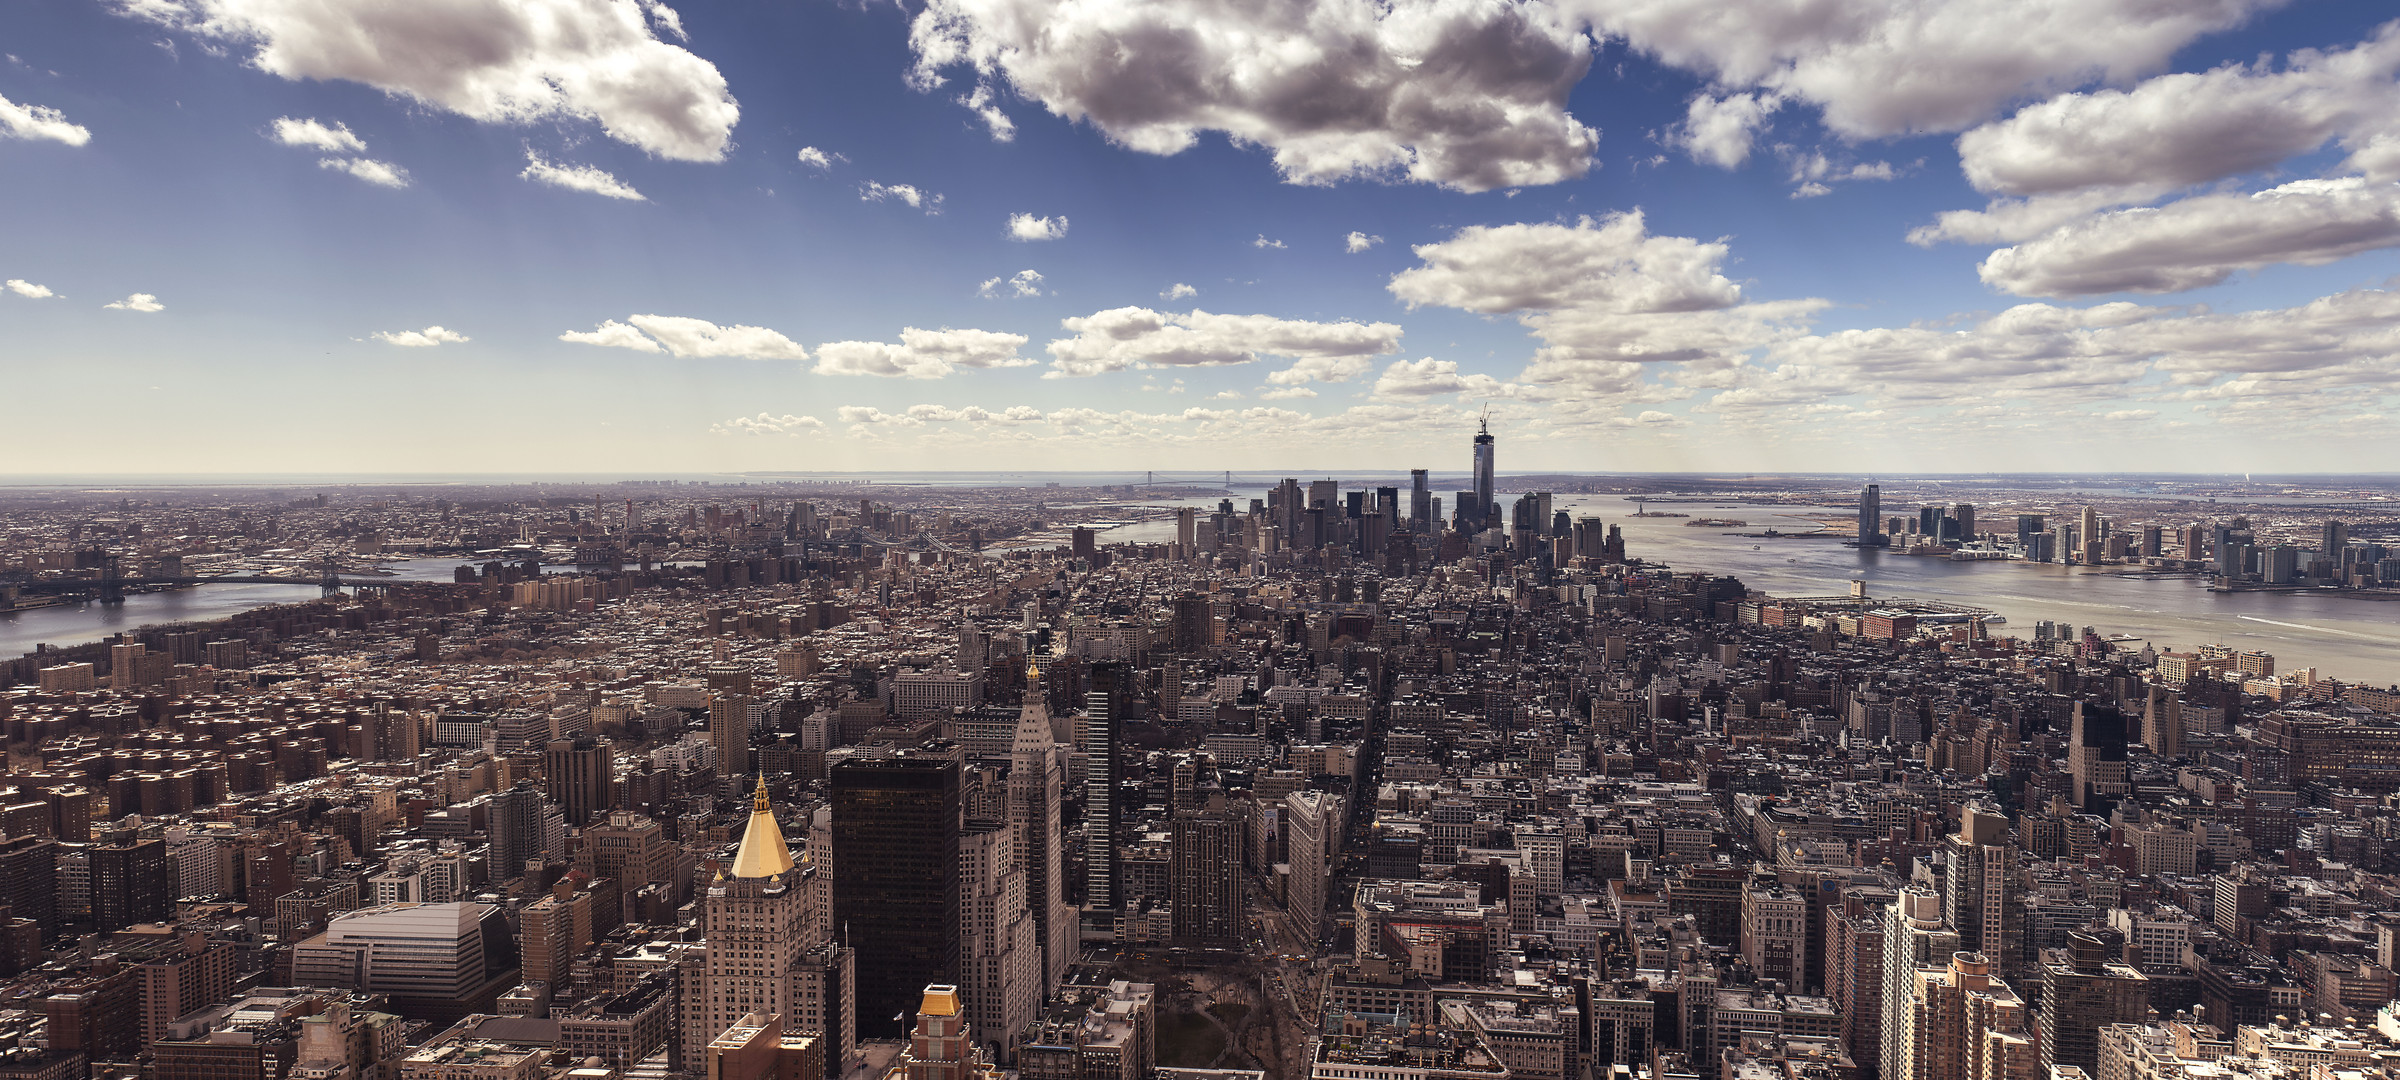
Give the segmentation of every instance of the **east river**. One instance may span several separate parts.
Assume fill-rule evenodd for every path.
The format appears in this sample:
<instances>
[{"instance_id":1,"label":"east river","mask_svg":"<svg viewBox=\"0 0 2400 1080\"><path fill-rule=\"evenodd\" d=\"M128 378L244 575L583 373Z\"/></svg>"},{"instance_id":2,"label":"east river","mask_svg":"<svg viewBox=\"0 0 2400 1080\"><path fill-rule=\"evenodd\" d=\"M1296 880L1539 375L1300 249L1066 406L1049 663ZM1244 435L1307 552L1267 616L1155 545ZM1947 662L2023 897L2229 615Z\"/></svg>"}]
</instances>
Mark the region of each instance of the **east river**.
<instances>
[{"instance_id":1,"label":"east river","mask_svg":"<svg viewBox=\"0 0 2400 1080\"><path fill-rule=\"evenodd\" d=\"M1735 575L1747 586L1780 596L1844 595L1855 578L1875 597L1943 600L1993 609L2008 618L2002 633L2031 638L2036 621L2047 620L2137 637L2162 650L2215 643L2275 653L2280 671L2314 667L2324 676L2381 684L2400 683L2400 603L2354 599L2331 593L2211 593L2197 578L2123 576L2109 569L1998 561L1954 562L1844 546L1838 538L1755 539L1736 533L1812 531L1818 517L1844 517L1848 508L1743 505L1729 502L1685 501L1658 507L1698 517L1741 519L1746 527L1689 527L1686 518L1633 518L1633 505L1615 496L1571 496L1553 504L1575 516L1597 516L1622 527L1630 555L1677 569ZM217 619L266 604L304 602L320 595L315 585L222 585L128 597L122 606L78 605L0 614L0 655L19 656L42 642L61 647L93 641L146 624ZM1172 539L1172 521L1150 521L1109 530L1102 542L1158 542ZM444 559L395 564L400 580L448 580L456 561ZM1214 508L1214 498L1160 504ZM1246 509L1251 494L1245 490L1235 505Z\"/></svg>"}]
</instances>

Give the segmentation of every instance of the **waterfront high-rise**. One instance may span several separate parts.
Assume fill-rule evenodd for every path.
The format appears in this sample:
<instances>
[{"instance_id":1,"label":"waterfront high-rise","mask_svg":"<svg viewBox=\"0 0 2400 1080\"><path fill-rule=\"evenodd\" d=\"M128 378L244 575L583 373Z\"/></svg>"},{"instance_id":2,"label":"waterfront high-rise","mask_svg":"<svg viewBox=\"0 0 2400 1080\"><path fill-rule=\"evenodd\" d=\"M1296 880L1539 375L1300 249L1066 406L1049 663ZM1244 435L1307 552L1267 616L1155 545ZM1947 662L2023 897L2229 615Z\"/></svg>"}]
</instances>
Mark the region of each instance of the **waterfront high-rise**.
<instances>
[{"instance_id":1,"label":"waterfront high-rise","mask_svg":"<svg viewBox=\"0 0 2400 1080\"><path fill-rule=\"evenodd\" d=\"M1410 503L1408 513L1408 521L1412 531L1423 533L1429 531L1433 523L1433 501L1428 470L1418 469L1411 471Z\"/></svg>"},{"instance_id":2,"label":"waterfront high-rise","mask_svg":"<svg viewBox=\"0 0 2400 1080\"><path fill-rule=\"evenodd\" d=\"M1882 546L1886 541L1882 528L1879 485L1871 483L1864 486L1859 499L1857 517L1857 527L1858 541L1861 546Z\"/></svg>"},{"instance_id":3,"label":"waterfront high-rise","mask_svg":"<svg viewBox=\"0 0 2400 1080\"><path fill-rule=\"evenodd\" d=\"M834 931L867 962L857 964L856 999L860 1032L892 1038L903 1032L904 1016L926 982L955 983L960 952L961 915L960 858L962 815L960 765L953 757L908 753L888 757L844 761L831 770Z\"/></svg>"},{"instance_id":4,"label":"waterfront high-rise","mask_svg":"<svg viewBox=\"0 0 2400 1080\"><path fill-rule=\"evenodd\" d=\"M1488 420L1484 420L1474 440L1473 463L1476 504L1465 517L1478 533L1498 524L1490 520L1496 494L1494 471L1494 439L1488 429Z\"/></svg>"}]
</instances>

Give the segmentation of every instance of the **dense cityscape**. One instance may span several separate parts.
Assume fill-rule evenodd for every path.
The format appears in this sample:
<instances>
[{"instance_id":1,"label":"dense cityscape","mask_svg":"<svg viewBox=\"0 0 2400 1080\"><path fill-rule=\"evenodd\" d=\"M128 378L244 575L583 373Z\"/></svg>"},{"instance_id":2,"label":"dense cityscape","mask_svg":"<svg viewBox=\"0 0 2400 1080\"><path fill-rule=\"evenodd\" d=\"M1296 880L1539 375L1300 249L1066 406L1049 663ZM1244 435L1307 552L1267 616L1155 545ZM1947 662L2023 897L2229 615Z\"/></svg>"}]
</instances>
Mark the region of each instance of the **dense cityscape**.
<instances>
[{"instance_id":1,"label":"dense cityscape","mask_svg":"<svg viewBox=\"0 0 2400 1080\"><path fill-rule=\"evenodd\" d=\"M1781 597L1629 547L1619 523L1554 508L1549 490L1504 497L1488 427L1457 490L1285 479L1245 505L1203 483L975 488L793 480L320 492L19 490L0 521L0 599L26 613L262 579L318 589L321 598L40 648L0 667L8 769L0 781L0 1080L829 1080L840 1077L1810 1080L2365 1080L2399 1071L2400 693L2259 650L2206 644L2180 651L1960 603L1843 594ZM2353 493L2346 518L2123 519L2123 502L2048 516L1952 502L1897 515L1872 483L1812 541L1970 561L2061 562L2197 577L2211 589L2306 588L2373 598L2400 588L2391 514ZM1646 518L1714 498L1704 484L1590 477ZM1159 541L1108 541L1098 518L1155 523Z\"/></svg>"}]
</instances>

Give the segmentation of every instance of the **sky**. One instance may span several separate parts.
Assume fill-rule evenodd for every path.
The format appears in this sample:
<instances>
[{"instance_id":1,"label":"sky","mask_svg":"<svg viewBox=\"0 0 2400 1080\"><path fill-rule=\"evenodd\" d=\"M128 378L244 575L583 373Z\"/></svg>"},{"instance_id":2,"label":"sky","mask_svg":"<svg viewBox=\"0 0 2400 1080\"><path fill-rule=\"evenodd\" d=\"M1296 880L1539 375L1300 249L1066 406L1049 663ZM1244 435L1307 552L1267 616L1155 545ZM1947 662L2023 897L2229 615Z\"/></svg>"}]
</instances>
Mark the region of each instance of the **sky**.
<instances>
[{"instance_id":1,"label":"sky","mask_svg":"<svg viewBox=\"0 0 2400 1080\"><path fill-rule=\"evenodd\" d=\"M1488 415L1504 472L2391 472L2400 431L2400 24L2381 3L2109 0L737 0L672 7L654 0L17 0L0 7L0 371L12 408L0 438L0 473L329 472L1464 469L1473 427Z\"/></svg>"}]
</instances>

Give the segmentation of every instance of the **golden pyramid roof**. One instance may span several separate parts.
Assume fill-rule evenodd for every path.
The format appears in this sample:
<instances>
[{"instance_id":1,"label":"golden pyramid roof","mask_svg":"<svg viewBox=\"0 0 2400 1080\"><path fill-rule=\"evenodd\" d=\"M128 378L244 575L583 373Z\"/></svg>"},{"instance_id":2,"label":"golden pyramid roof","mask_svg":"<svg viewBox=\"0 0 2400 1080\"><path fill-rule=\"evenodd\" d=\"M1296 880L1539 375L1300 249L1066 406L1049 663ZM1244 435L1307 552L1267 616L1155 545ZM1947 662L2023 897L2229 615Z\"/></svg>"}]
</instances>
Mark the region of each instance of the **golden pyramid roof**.
<instances>
[{"instance_id":1,"label":"golden pyramid roof","mask_svg":"<svg viewBox=\"0 0 2400 1080\"><path fill-rule=\"evenodd\" d=\"M961 1009L958 991L954 985L935 984L927 986L924 990L919 1013L941 1016L960 1015Z\"/></svg>"},{"instance_id":2,"label":"golden pyramid roof","mask_svg":"<svg viewBox=\"0 0 2400 1080\"><path fill-rule=\"evenodd\" d=\"M762 774L755 790L753 810L733 865L732 876L739 878L762 878L776 876L790 871L795 864L779 825L770 809Z\"/></svg>"}]
</instances>

